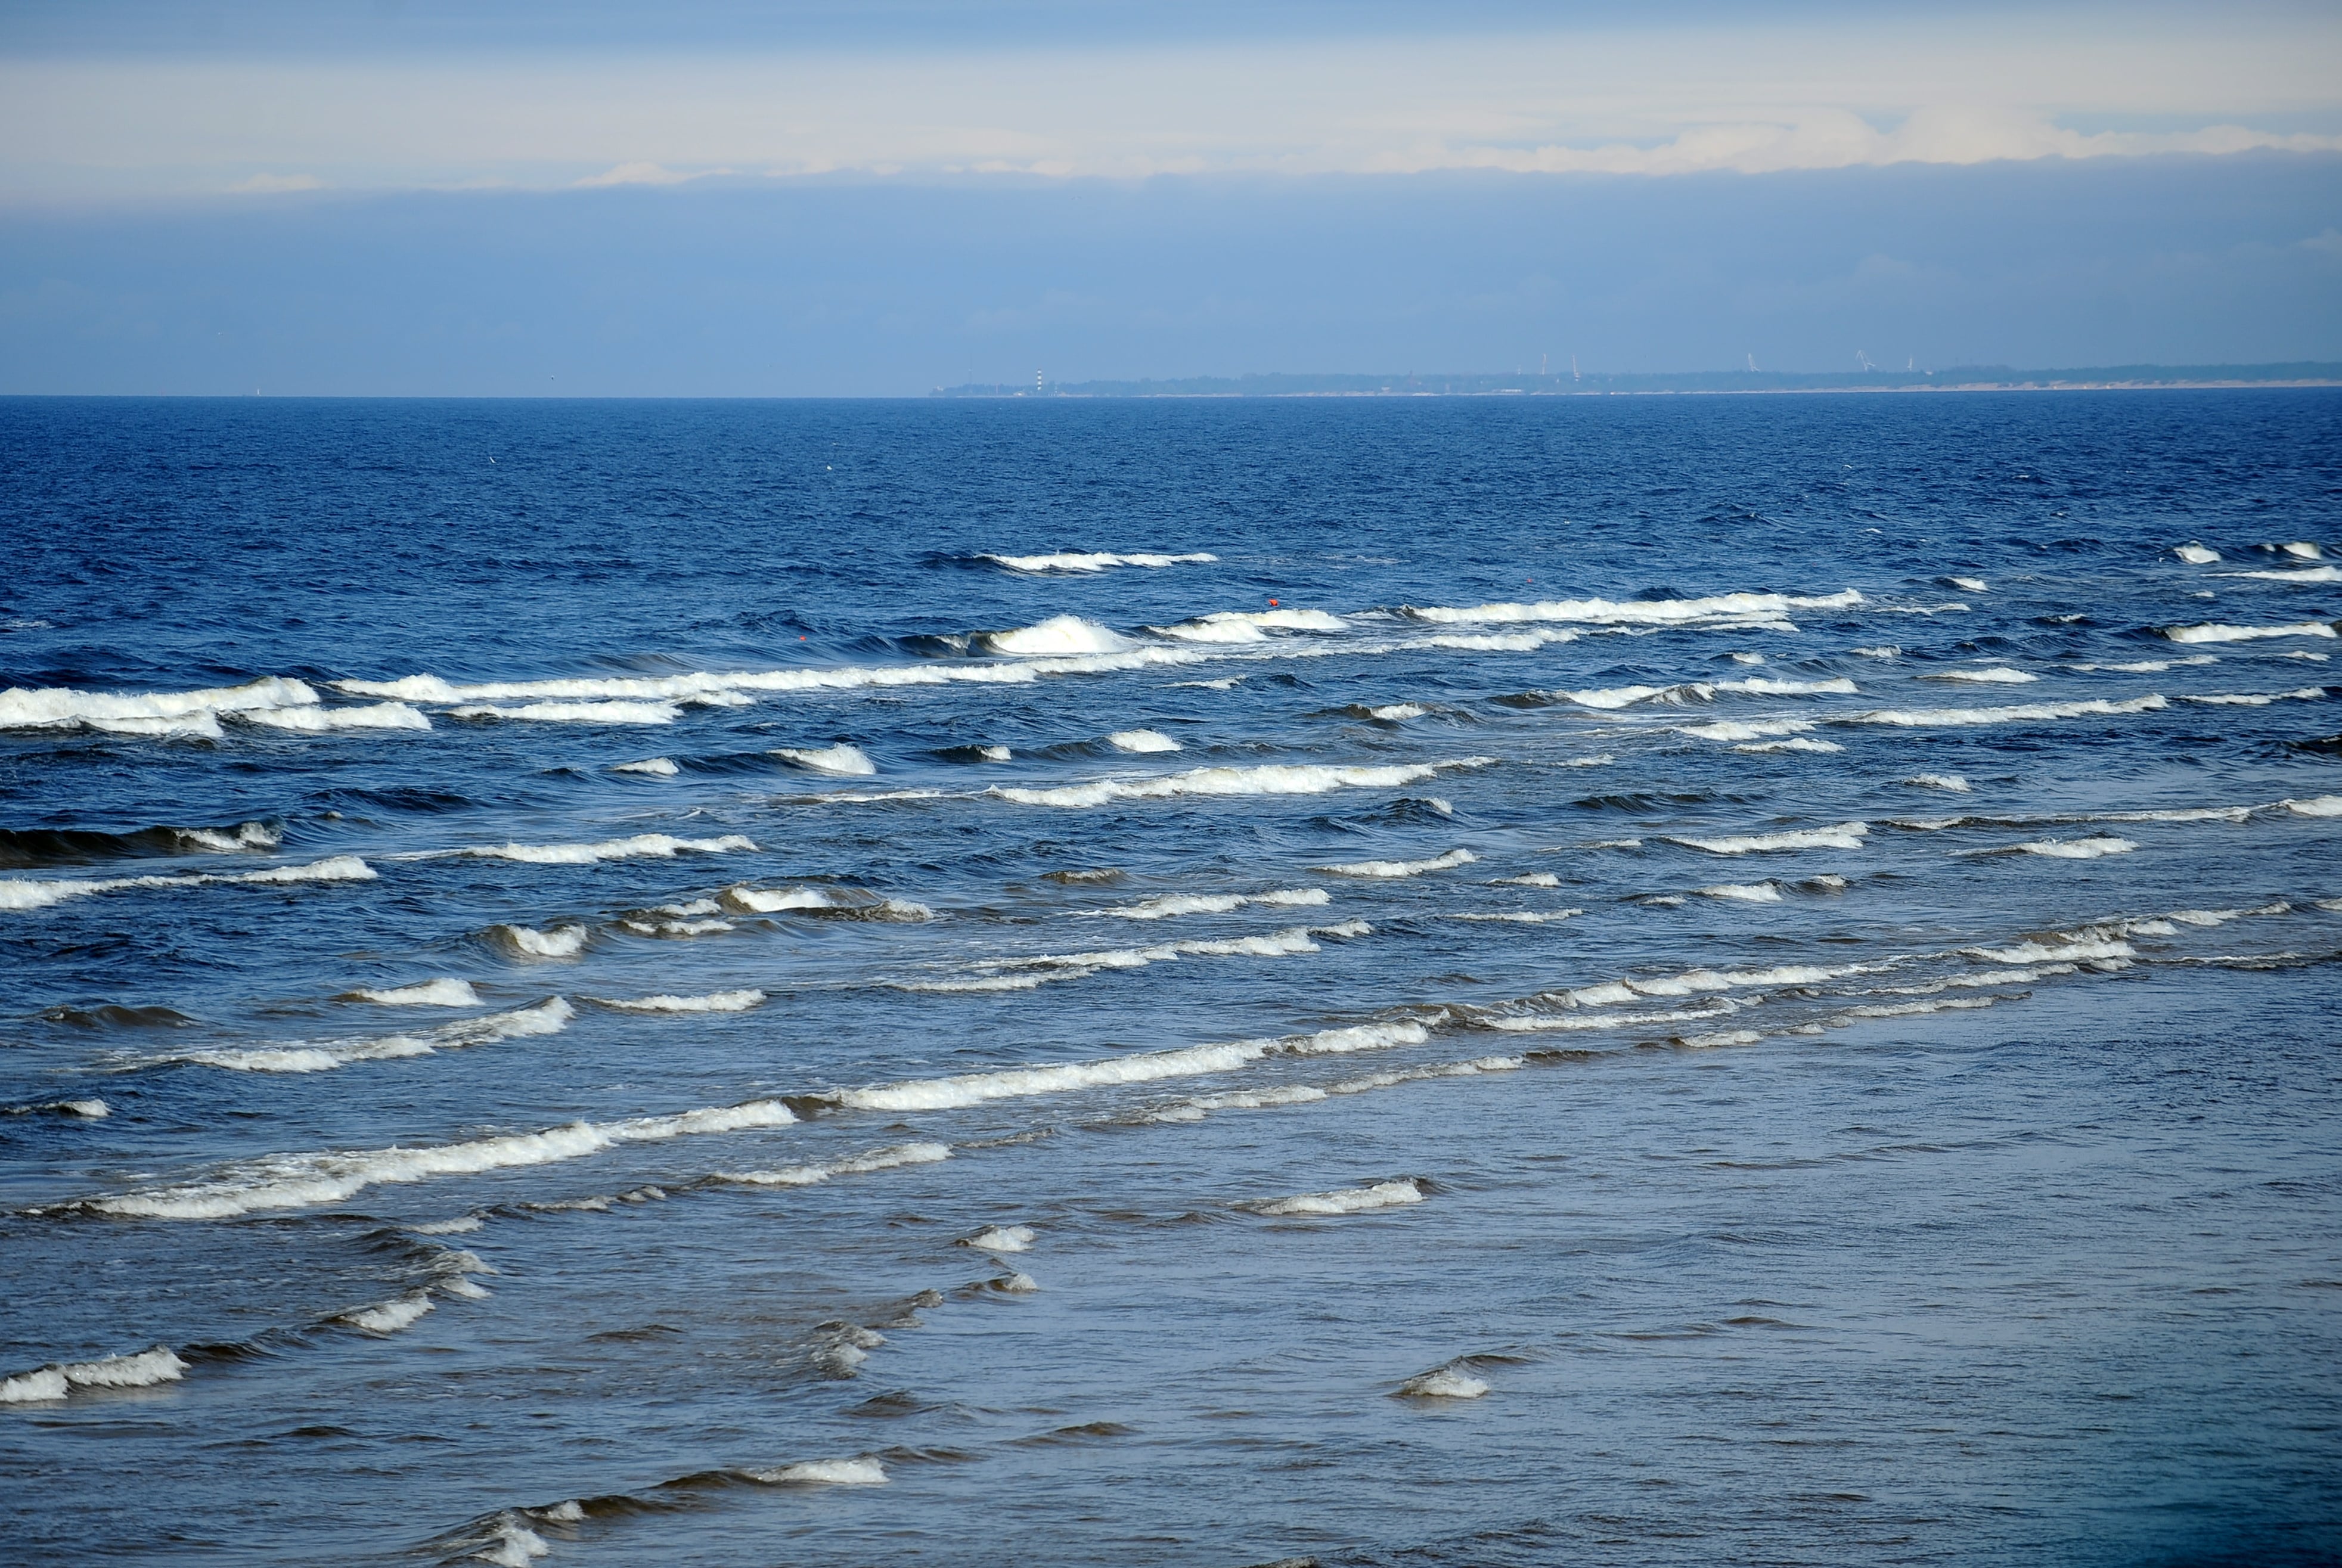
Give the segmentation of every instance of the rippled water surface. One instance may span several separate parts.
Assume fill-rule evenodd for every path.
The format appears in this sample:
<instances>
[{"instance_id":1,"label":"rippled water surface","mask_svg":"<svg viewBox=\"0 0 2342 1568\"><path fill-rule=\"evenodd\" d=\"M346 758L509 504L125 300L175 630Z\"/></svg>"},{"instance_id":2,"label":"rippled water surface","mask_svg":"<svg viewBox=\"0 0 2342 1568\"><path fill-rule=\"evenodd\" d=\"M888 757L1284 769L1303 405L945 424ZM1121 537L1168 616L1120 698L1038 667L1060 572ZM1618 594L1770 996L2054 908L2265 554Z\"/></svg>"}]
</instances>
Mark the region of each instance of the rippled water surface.
<instances>
[{"instance_id":1,"label":"rippled water surface","mask_svg":"<svg viewBox=\"0 0 2342 1568\"><path fill-rule=\"evenodd\" d=\"M2342 1553L2342 399L2328 391L1899 397L1106 404L0 403L0 1559L506 1563L1717 1563L2334 1562Z\"/></svg>"}]
</instances>

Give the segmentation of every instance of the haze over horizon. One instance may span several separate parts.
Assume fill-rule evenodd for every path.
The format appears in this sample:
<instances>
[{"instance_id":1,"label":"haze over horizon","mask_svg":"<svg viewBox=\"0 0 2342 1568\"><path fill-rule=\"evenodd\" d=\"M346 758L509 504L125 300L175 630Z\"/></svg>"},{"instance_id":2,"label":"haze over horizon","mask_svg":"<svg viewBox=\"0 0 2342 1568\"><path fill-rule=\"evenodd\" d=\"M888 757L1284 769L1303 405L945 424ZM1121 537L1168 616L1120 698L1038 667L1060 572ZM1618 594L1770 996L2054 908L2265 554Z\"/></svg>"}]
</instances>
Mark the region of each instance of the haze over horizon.
<instances>
[{"instance_id":1,"label":"haze over horizon","mask_svg":"<svg viewBox=\"0 0 2342 1568\"><path fill-rule=\"evenodd\" d=\"M2221 14L2067 5L1941 16L1910 6L1794 5L1756 27L1726 7L1466 6L1163 5L694 5L648 22L621 5L252 5L204 10L117 1L14 8L0 25L0 392L641 394L918 394L941 384L1307 372L1500 369L1551 357L1610 371L1841 370L1856 361L2039 366L2342 359L2342 21L2317 7L2262 5Z\"/></svg>"}]
</instances>

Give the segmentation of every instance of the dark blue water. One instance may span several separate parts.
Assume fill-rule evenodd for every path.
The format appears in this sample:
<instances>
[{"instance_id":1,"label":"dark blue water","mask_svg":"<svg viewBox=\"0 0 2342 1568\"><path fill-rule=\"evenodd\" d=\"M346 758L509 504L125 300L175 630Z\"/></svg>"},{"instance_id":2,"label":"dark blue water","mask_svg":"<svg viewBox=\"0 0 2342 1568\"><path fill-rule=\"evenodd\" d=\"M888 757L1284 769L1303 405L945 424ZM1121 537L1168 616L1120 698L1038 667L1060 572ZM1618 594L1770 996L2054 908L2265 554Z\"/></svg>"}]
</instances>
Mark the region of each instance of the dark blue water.
<instances>
[{"instance_id":1,"label":"dark blue water","mask_svg":"<svg viewBox=\"0 0 2342 1568\"><path fill-rule=\"evenodd\" d=\"M0 1552L7 1561L1257 1563L2315 1563L2342 1558L2342 1024L2341 398L2326 391L1899 397L969 404L0 402Z\"/></svg>"}]
</instances>

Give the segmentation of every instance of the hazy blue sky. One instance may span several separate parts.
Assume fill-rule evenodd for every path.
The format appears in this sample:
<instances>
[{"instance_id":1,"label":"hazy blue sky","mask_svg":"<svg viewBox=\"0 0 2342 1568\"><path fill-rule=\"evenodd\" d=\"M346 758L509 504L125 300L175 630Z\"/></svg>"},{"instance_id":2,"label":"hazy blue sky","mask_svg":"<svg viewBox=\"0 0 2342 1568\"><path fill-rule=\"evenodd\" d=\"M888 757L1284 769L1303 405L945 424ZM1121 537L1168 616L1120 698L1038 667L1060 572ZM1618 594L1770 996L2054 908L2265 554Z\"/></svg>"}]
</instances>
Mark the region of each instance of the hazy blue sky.
<instances>
[{"instance_id":1,"label":"hazy blue sky","mask_svg":"<svg viewBox=\"0 0 2342 1568\"><path fill-rule=\"evenodd\" d=\"M2330 6L1647 5L1136 3L554 5L22 0L0 11L0 391L715 394L916 393L941 382L1296 370L1499 369L1575 355L1589 368L1839 367L1859 350L1886 365L2342 358L2342 13Z\"/></svg>"}]
</instances>

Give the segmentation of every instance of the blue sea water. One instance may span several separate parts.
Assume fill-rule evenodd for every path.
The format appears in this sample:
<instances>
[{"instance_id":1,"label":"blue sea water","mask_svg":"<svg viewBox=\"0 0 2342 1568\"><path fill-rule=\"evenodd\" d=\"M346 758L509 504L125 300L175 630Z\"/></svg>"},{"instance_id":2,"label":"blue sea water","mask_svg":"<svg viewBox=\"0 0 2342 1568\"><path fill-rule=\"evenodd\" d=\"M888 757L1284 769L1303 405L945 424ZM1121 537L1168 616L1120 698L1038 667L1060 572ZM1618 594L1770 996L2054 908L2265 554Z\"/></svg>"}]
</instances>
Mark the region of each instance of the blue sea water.
<instances>
[{"instance_id":1,"label":"blue sea water","mask_svg":"<svg viewBox=\"0 0 2342 1568\"><path fill-rule=\"evenodd\" d=\"M2342 1560L2342 396L2322 391L1877 397L970 404L0 401L0 1558L10 1562L1319 1564L2320 1563Z\"/></svg>"}]
</instances>

